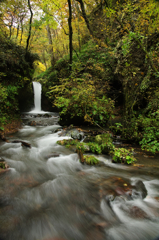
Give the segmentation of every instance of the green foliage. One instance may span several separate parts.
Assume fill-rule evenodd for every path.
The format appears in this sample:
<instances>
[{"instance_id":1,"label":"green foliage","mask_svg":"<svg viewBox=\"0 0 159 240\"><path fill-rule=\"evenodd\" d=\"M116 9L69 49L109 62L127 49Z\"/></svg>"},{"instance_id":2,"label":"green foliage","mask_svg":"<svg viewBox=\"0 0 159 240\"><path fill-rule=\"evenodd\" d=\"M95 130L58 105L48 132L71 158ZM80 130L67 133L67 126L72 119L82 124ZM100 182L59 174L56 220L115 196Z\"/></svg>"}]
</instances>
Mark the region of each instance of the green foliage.
<instances>
[{"instance_id":1,"label":"green foliage","mask_svg":"<svg viewBox=\"0 0 159 240\"><path fill-rule=\"evenodd\" d=\"M20 85L24 84L24 78L31 79L32 76L34 71L34 67L33 64L35 60L38 60L38 56L29 52L26 52L25 48L22 47L17 45L9 39L5 38L1 35L0 50L0 73L1 71L0 77L0 81L11 82L15 82L19 84Z\"/></svg>"},{"instance_id":2,"label":"green foliage","mask_svg":"<svg viewBox=\"0 0 159 240\"><path fill-rule=\"evenodd\" d=\"M101 154L102 152L101 146L96 143L92 142L91 142L89 143L88 144L88 145L90 149L90 151L94 153Z\"/></svg>"},{"instance_id":3,"label":"green foliage","mask_svg":"<svg viewBox=\"0 0 159 240\"><path fill-rule=\"evenodd\" d=\"M99 163L99 160L92 155L84 155L84 159L86 164L91 165L95 165Z\"/></svg>"},{"instance_id":4,"label":"green foliage","mask_svg":"<svg viewBox=\"0 0 159 240\"><path fill-rule=\"evenodd\" d=\"M87 144L83 142L78 142L77 146L76 144L76 149L81 151L83 153L90 150Z\"/></svg>"},{"instance_id":5,"label":"green foliage","mask_svg":"<svg viewBox=\"0 0 159 240\"><path fill-rule=\"evenodd\" d=\"M113 156L113 162L120 163L122 163L131 164L136 162L136 158L133 155L133 149L131 149L131 151L124 148L115 148L115 150Z\"/></svg>"},{"instance_id":6,"label":"green foliage","mask_svg":"<svg viewBox=\"0 0 159 240\"><path fill-rule=\"evenodd\" d=\"M142 127L143 136L142 134L142 140L139 142L143 150L146 150L151 152L154 154L159 151L159 111L157 111L155 112L150 114L149 117L146 117L140 116L138 120L139 123Z\"/></svg>"},{"instance_id":7,"label":"green foliage","mask_svg":"<svg viewBox=\"0 0 159 240\"><path fill-rule=\"evenodd\" d=\"M129 123L128 122L126 127L123 126L119 123L115 124L118 126L111 126L110 128L113 132L115 134L121 134L121 137L132 142L135 142L140 144L142 149L151 152L155 154L159 151L159 110L153 112L149 112L147 116L143 115L139 115L139 117L137 118L132 118L130 122ZM119 125L119 130L118 128Z\"/></svg>"},{"instance_id":8,"label":"green foliage","mask_svg":"<svg viewBox=\"0 0 159 240\"><path fill-rule=\"evenodd\" d=\"M10 118L14 118L14 117L18 112L19 108L18 107L17 94L18 96L18 88L19 87L11 85L5 86L4 87L1 83L0 86L0 93L1 97L0 102L0 126L5 125ZM3 127L1 127L1 130L3 130Z\"/></svg>"},{"instance_id":9,"label":"green foliage","mask_svg":"<svg viewBox=\"0 0 159 240\"><path fill-rule=\"evenodd\" d=\"M119 135L117 134L122 134L123 129L123 125L119 122L120 123L115 123L115 127L113 124L113 126L109 126L109 128L114 134Z\"/></svg>"},{"instance_id":10,"label":"green foliage","mask_svg":"<svg viewBox=\"0 0 159 240\"><path fill-rule=\"evenodd\" d=\"M95 141L90 142L86 143L84 142L80 142L77 140L70 139L68 140L61 140L56 142L59 144L65 146L68 148L72 147L70 146L75 146L78 151L79 149L82 153L87 152L92 152L98 154L104 153L108 154L112 154L114 151L115 147L112 142L112 140L109 133L105 133L105 134L98 135L95 137Z\"/></svg>"},{"instance_id":11,"label":"green foliage","mask_svg":"<svg viewBox=\"0 0 159 240\"><path fill-rule=\"evenodd\" d=\"M5 163L1 162L3 163L0 163L0 168L5 169L6 167L5 168Z\"/></svg>"},{"instance_id":12,"label":"green foliage","mask_svg":"<svg viewBox=\"0 0 159 240\"><path fill-rule=\"evenodd\" d=\"M115 148L113 143L112 143L113 141L109 133L104 133L106 134L98 135L95 137L95 141L100 147L102 153L108 154L112 154L114 152L114 148Z\"/></svg>"},{"instance_id":13,"label":"green foliage","mask_svg":"<svg viewBox=\"0 0 159 240\"><path fill-rule=\"evenodd\" d=\"M99 144L111 142L112 144L112 139L110 134L108 133L103 133L105 134L97 135L96 134L95 141L96 142Z\"/></svg>"}]
</instances>

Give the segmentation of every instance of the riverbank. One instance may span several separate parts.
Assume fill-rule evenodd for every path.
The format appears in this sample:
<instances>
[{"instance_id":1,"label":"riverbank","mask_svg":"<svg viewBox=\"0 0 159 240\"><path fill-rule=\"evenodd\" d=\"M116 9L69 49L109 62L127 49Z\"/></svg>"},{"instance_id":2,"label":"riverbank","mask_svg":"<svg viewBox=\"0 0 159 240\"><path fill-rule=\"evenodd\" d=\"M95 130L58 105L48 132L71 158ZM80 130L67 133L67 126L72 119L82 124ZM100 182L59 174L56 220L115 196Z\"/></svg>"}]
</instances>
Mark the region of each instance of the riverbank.
<instances>
[{"instance_id":1,"label":"riverbank","mask_svg":"<svg viewBox=\"0 0 159 240\"><path fill-rule=\"evenodd\" d=\"M20 119L15 119L13 120L9 123L5 125L1 126L2 127L4 128L3 132L1 129L0 132L0 136L6 136L8 134L16 133L22 126L22 120Z\"/></svg>"}]
</instances>

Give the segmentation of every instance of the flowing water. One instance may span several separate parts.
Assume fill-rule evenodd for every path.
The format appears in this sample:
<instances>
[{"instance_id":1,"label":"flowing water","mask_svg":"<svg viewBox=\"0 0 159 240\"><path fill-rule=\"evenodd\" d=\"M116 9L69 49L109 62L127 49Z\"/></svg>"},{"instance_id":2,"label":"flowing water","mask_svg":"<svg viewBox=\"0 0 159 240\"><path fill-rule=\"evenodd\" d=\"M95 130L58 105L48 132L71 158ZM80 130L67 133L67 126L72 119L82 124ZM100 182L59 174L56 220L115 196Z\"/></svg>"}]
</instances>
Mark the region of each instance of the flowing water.
<instances>
[{"instance_id":1,"label":"flowing water","mask_svg":"<svg viewBox=\"0 0 159 240\"><path fill-rule=\"evenodd\" d=\"M19 143L0 143L0 156L4 158L10 167L8 171L0 174L0 239L3 240L147 240L154 240L159 234L159 180L158 175L147 174L143 171L124 166L112 164L109 157L103 155L97 156L103 163L96 167L92 166L83 165L79 162L77 154L57 144L57 140L67 139L68 137L59 136L61 126L57 124L50 126L25 126L17 133L9 138L11 142L16 138L31 144L31 148L27 148Z\"/></svg>"}]
</instances>

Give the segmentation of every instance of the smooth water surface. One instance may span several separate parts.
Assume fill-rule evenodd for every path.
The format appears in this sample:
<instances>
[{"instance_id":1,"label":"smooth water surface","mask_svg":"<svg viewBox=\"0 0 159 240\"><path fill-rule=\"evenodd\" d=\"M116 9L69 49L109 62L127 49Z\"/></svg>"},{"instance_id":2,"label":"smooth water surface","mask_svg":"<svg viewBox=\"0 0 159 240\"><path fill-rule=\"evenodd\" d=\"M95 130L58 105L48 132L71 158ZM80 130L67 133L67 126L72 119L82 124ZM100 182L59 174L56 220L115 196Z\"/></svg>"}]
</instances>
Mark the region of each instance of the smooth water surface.
<instances>
[{"instance_id":1,"label":"smooth water surface","mask_svg":"<svg viewBox=\"0 0 159 240\"><path fill-rule=\"evenodd\" d=\"M20 145L22 143L0 143L0 156L4 158L10 167L6 173L0 174L0 239L7 240L154 240L159 234L159 181L158 177L140 172L125 166L117 165L111 163L108 157L103 155L98 157L104 164L97 167L83 165L79 162L77 154L57 144L57 140L66 139L70 137L59 137L60 131L56 132L60 128L59 124L45 127L37 126L26 126L16 134L10 138L10 142L15 139L20 139L31 144L31 149Z\"/></svg>"}]
</instances>

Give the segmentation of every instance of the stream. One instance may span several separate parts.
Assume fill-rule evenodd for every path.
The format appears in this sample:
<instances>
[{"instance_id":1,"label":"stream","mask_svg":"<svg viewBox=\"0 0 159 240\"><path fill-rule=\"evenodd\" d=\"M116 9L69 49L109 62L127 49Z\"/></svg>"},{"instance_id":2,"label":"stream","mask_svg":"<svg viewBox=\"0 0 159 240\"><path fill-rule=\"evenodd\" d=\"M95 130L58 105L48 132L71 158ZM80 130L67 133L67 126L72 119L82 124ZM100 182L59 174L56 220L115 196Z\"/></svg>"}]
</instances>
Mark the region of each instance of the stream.
<instances>
[{"instance_id":1,"label":"stream","mask_svg":"<svg viewBox=\"0 0 159 240\"><path fill-rule=\"evenodd\" d=\"M95 156L104 164L97 166L82 165L79 161L78 155L72 151L55 143L59 140L71 138L66 136L60 136L61 130L61 126L58 125L57 116L51 116L56 120L47 126L40 125L32 126L27 125L29 120L25 120L25 125L16 134L6 137L11 141L18 139L31 144L31 148L27 148L20 143L12 143L0 142L0 157L4 158L10 168L7 171L0 174L0 240L153 240L159 236L159 172L152 173L141 169L111 163L110 157L103 155Z\"/></svg>"}]
</instances>

